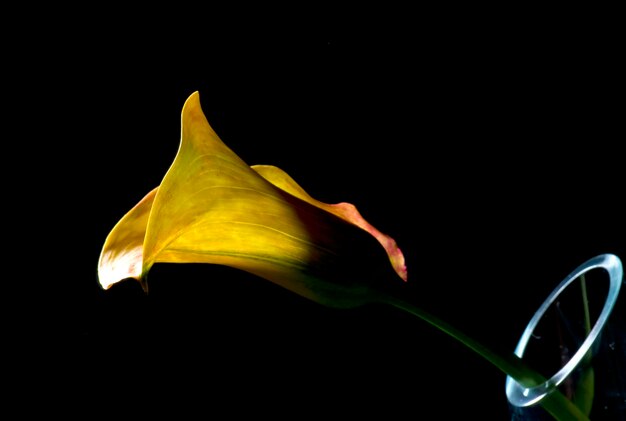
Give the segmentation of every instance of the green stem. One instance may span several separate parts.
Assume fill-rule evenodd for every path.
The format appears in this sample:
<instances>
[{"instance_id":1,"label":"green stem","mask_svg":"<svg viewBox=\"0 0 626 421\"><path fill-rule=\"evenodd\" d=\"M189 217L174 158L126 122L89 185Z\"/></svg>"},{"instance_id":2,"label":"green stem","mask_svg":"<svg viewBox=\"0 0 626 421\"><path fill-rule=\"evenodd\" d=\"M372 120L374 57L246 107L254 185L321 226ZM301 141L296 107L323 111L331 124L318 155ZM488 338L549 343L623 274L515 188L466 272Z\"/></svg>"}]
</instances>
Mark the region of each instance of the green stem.
<instances>
[{"instance_id":1,"label":"green stem","mask_svg":"<svg viewBox=\"0 0 626 421\"><path fill-rule=\"evenodd\" d=\"M383 301L388 304L414 315L418 317L457 340L491 363L496 367L522 384L529 387L542 383L546 379L525 364L522 359L513 353L501 355L468 336L444 321L424 310L398 298L388 296ZM558 389L556 389L540 401L543 408L557 420L589 420L586 416L569 400L562 395Z\"/></svg>"},{"instance_id":2,"label":"green stem","mask_svg":"<svg viewBox=\"0 0 626 421\"><path fill-rule=\"evenodd\" d=\"M583 303L584 317L585 331L586 335L589 335L591 328L591 324L589 306L587 292L585 275L583 273L580 277L581 282L582 296Z\"/></svg>"},{"instance_id":3,"label":"green stem","mask_svg":"<svg viewBox=\"0 0 626 421\"><path fill-rule=\"evenodd\" d=\"M572 402L585 413L589 414L593 406L595 386L595 378L594 369L591 364L593 357L591 347L585 355L582 362L583 366L580 376L575 387ZM584 321L585 335L588 336L591 330L591 320L585 275L583 273L580 277L584 316Z\"/></svg>"}]
</instances>

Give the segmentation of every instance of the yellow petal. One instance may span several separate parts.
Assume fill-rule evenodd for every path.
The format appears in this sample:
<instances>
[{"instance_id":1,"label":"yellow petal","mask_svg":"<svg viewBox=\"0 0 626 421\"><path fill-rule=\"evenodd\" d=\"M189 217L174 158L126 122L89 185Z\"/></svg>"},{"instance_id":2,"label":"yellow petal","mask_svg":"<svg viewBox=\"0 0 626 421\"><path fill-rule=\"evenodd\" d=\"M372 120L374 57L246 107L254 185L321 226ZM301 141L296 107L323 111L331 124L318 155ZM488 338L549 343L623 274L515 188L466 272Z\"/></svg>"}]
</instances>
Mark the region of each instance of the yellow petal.
<instances>
[{"instance_id":1,"label":"yellow petal","mask_svg":"<svg viewBox=\"0 0 626 421\"><path fill-rule=\"evenodd\" d=\"M142 272L143 260L143 246L148 219L157 190L157 187L149 193L122 218L108 235L100 255L98 267L98 276L100 284L105 290L112 285L124 279L133 278L140 280Z\"/></svg>"},{"instance_id":2,"label":"yellow petal","mask_svg":"<svg viewBox=\"0 0 626 421\"><path fill-rule=\"evenodd\" d=\"M358 226L373 235L385 249L394 268L398 275L405 281L407 281L407 273L404 256L396 242L393 238L381 232L364 219L360 213L354 205L346 202L331 204L324 203L313 198L294 180L285 172L278 167L267 165L253 165L252 168L273 184L285 191L309 203L326 211L334 214L345 220Z\"/></svg>"}]
</instances>

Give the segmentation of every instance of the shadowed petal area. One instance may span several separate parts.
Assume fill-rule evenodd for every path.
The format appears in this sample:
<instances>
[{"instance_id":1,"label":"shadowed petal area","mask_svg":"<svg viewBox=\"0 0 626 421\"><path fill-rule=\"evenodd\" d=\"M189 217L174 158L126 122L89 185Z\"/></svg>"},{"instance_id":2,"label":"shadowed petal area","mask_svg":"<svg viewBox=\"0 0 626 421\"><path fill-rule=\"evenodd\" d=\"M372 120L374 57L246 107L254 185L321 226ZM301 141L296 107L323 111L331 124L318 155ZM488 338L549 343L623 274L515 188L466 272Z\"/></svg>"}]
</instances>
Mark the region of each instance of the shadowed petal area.
<instances>
[{"instance_id":1,"label":"shadowed petal area","mask_svg":"<svg viewBox=\"0 0 626 421\"><path fill-rule=\"evenodd\" d=\"M381 233L364 220L354 206L344 203L329 205L313 199L281 169L269 166L250 167L222 142L206 120L200 105L199 95L196 91L187 99L182 112L181 142L174 161L159 187L147 196L116 225L105 243L99 264L100 283L105 288L128 277L144 281L154 263L205 263L226 265L250 272L318 302L339 307L356 306L376 299L377 289L385 283L407 279L402 253L391 238Z\"/></svg>"},{"instance_id":2,"label":"shadowed petal area","mask_svg":"<svg viewBox=\"0 0 626 421\"><path fill-rule=\"evenodd\" d=\"M375 237L385 249L395 270L404 281L407 281L407 273L404 256L393 238L381 232L364 219L353 204L344 202L335 204L330 204L324 203L313 198L294 180L288 174L278 167L267 165L253 165L252 168L273 184L285 191L309 203L326 211L334 214L347 221L356 225L365 230Z\"/></svg>"}]
</instances>

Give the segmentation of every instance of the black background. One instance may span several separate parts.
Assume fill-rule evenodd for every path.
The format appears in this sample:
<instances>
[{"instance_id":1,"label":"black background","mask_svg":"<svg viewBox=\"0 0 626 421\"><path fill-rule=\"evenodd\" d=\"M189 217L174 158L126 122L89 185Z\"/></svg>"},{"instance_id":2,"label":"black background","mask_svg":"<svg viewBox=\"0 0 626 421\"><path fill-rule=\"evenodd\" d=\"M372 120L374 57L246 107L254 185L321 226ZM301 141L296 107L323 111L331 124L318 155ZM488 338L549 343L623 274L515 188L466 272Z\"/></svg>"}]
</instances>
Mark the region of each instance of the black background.
<instances>
[{"instance_id":1,"label":"black background","mask_svg":"<svg viewBox=\"0 0 626 421\"><path fill-rule=\"evenodd\" d=\"M133 21L83 27L49 38L42 35L28 55L26 83L20 65L6 83L18 92L18 146L25 146L22 188L17 188L19 214L28 218L28 239L18 238L16 247L32 257L19 275L25 301L11 316L27 344L28 372L14 389L21 396L56 396L45 404L48 410L81 415L121 410L147 414L219 413L269 415L363 416L377 413L391 419L436 413L438 418L474 415L482 419L508 418L503 374L466 348L413 316L379 305L347 311L325 308L251 275L228 268L203 265L157 265L152 269L148 296L135 281L125 281L103 292L96 277L98 254L110 229L146 192L158 185L175 156L180 136L180 112L187 97L197 90L207 119L224 142L249 164L274 164L289 172L313 197L329 203L351 201L372 224L396 239L408 261L407 298L504 353L513 349L526 323L547 294L573 269L591 257L608 252L626 256L622 199L623 87L616 34L608 15L571 17L564 14L468 18L463 11L426 15L380 28L373 17L356 30L344 30L347 19L304 26L215 29L210 18L180 31L158 22L150 30L133 32Z\"/></svg>"}]
</instances>

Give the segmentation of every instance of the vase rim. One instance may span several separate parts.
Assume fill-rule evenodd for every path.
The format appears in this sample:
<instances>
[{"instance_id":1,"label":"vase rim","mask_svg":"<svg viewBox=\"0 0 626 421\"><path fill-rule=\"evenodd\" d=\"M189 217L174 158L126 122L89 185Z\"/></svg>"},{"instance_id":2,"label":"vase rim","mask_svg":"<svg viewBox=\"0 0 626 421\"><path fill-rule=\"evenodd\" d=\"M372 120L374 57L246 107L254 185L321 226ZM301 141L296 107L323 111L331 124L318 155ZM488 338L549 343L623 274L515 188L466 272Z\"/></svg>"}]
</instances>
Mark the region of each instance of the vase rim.
<instances>
[{"instance_id":1,"label":"vase rim","mask_svg":"<svg viewBox=\"0 0 626 421\"><path fill-rule=\"evenodd\" d=\"M550 294L537 310L526 327L514 351L515 355L522 358L528 343L541 319L550 306L571 283L585 273L597 268L605 269L608 273L610 282L609 289L604 305L593 327L579 348L566 364L547 380L537 385L530 387L524 386L508 374L506 380L506 393L509 403L518 407L524 407L534 405L558 387L574 370L582 360L600 334L610 315L618 296L623 276L623 269L621 261L616 255L608 253L599 255L588 260L579 266L566 277Z\"/></svg>"}]
</instances>

